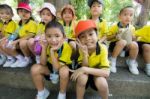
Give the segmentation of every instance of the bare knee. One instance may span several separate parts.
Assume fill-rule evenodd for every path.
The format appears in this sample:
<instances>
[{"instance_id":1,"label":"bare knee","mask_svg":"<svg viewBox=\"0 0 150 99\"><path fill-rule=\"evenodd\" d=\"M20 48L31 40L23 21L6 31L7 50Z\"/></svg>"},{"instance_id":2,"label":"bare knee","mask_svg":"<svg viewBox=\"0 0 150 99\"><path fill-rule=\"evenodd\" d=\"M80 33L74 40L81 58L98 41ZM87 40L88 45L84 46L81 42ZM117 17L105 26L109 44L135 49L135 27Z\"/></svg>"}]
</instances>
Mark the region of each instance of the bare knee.
<instances>
[{"instance_id":1,"label":"bare knee","mask_svg":"<svg viewBox=\"0 0 150 99\"><path fill-rule=\"evenodd\" d=\"M20 48L23 49L26 47L27 47L27 40L21 40L19 43Z\"/></svg>"},{"instance_id":2,"label":"bare knee","mask_svg":"<svg viewBox=\"0 0 150 99\"><path fill-rule=\"evenodd\" d=\"M130 49L134 49L137 50L138 48L138 44L135 42L133 42L129 45Z\"/></svg>"},{"instance_id":3,"label":"bare knee","mask_svg":"<svg viewBox=\"0 0 150 99\"><path fill-rule=\"evenodd\" d=\"M86 86L88 78L88 75L84 74L82 75L80 75L77 80L77 85L84 87Z\"/></svg>"},{"instance_id":4,"label":"bare knee","mask_svg":"<svg viewBox=\"0 0 150 99\"><path fill-rule=\"evenodd\" d=\"M34 38L30 38L27 42L27 45L29 48L34 45Z\"/></svg>"},{"instance_id":5,"label":"bare knee","mask_svg":"<svg viewBox=\"0 0 150 99\"><path fill-rule=\"evenodd\" d=\"M102 93L108 92L108 85L107 80L103 77L98 77L96 78L95 79L95 84L98 90Z\"/></svg>"},{"instance_id":6,"label":"bare knee","mask_svg":"<svg viewBox=\"0 0 150 99\"><path fill-rule=\"evenodd\" d=\"M42 67L40 67L42 66L38 64L34 64L31 68L30 72L31 72L32 75L38 74L42 73L40 72Z\"/></svg>"},{"instance_id":7,"label":"bare knee","mask_svg":"<svg viewBox=\"0 0 150 99\"><path fill-rule=\"evenodd\" d=\"M117 42L116 45L117 46L121 47L121 48L126 46L127 42L125 40L121 40Z\"/></svg>"},{"instance_id":8,"label":"bare knee","mask_svg":"<svg viewBox=\"0 0 150 99\"><path fill-rule=\"evenodd\" d=\"M65 67L60 68L59 72L60 78L64 79L69 77L69 68L67 66L63 66Z\"/></svg>"},{"instance_id":9,"label":"bare knee","mask_svg":"<svg viewBox=\"0 0 150 99\"><path fill-rule=\"evenodd\" d=\"M146 44L144 44L143 47L143 51L147 53L150 52L150 45Z\"/></svg>"}]
</instances>

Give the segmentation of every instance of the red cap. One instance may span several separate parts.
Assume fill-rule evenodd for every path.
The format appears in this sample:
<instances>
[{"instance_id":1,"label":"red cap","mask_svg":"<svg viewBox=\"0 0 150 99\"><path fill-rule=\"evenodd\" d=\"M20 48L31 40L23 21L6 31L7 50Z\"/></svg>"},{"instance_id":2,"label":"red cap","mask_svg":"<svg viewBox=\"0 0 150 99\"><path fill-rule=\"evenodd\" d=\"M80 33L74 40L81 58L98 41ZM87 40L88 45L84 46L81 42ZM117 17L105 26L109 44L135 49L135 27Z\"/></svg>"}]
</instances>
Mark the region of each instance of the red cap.
<instances>
[{"instance_id":1,"label":"red cap","mask_svg":"<svg viewBox=\"0 0 150 99\"><path fill-rule=\"evenodd\" d=\"M83 32L87 30L92 28L96 29L96 25L94 21L90 20L85 20L83 21L84 20L80 21L79 22L76 27L75 30L75 36L77 37Z\"/></svg>"},{"instance_id":2,"label":"red cap","mask_svg":"<svg viewBox=\"0 0 150 99\"><path fill-rule=\"evenodd\" d=\"M22 2L21 1L18 5L17 9L22 8L20 9L24 9L30 12L31 12L31 7L26 3Z\"/></svg>"}]
</instances>

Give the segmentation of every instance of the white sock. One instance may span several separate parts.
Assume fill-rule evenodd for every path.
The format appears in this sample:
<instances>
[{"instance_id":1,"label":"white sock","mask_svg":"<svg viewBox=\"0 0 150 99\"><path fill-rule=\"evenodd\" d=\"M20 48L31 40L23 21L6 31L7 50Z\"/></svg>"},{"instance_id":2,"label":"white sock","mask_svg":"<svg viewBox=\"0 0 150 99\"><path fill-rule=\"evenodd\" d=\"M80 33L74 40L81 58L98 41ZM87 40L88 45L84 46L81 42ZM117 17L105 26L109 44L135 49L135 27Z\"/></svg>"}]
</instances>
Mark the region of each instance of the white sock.
<instances>
[{"instance_id":1,"label":"white sock","mask_svg":"<svg viewBox=\"0 0 150 99\"><path fill-rule=\"evenodd\" d=\"M129 59L129 61L132 65L133 64L137 61L134 59Z\"/></svg>"},{"instance_id":2,"label":"white sock","mask_svg":"<svg viewBox=\"0 0 150 99\"><path fill-rule=\"evenodd\" d=\"M111 61L114 62L116 62L116 58L112 57L111 56Z\"/></svg>"},{"instance_id":3,"label":"white sock","mask_svg":"<svg viewBox=\"0 0 150 99\"><path fill-rule=\"evenodd\" d=\"M19 55L16 56L16 58L20 60L24 60L24 57L23 56L19 54Z\"/></svg>"},{"instance_id":4,"label":"white sock","mask_svg":"<svg viewBox=\"0 0 150 99\"><path fill-rule=\"evenodd\" d=\"M66 92L64 93L59 92L58 97L57 99L66 99Z\"/></svg>"},{"instance_id":5,"label":"white sock","mask_svg":"<svg viewBox=\"0 0 150 99\"><path fill-rule=\"evenodd\" d=\"M39 96L43 95L46 89L44 88L43 90L39 91L38 90L38 94Z\"/></svg>"},{"instance_id":6,"label":"white sock","mask_svg":"<svg viewBox=\"0 0 150 99\"><path fill-rule=\"evenodd\" d=\"M145 65L147 66L145 67L150 67L150 63L149 63Z\"/></svg>"}]
</instances>

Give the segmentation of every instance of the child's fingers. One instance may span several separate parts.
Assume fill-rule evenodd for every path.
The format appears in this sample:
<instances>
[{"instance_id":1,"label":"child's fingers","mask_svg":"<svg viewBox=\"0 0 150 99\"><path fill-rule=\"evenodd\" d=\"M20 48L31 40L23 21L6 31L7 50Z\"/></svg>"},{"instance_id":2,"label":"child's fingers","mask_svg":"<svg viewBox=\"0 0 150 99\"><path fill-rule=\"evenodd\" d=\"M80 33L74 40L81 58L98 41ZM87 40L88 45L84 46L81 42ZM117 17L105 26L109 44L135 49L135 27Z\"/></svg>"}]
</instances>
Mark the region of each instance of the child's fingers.
<instances>
[{"instance_id":1,"label":"child's fingers","mask_svg":"<svg viewBox=\"0 0 150 99\"><path fill-rule=\"evenodd\" d=\"M73 73L75 70L73 70L69 69L69 71Z\"/></svg>"}]
</instances>

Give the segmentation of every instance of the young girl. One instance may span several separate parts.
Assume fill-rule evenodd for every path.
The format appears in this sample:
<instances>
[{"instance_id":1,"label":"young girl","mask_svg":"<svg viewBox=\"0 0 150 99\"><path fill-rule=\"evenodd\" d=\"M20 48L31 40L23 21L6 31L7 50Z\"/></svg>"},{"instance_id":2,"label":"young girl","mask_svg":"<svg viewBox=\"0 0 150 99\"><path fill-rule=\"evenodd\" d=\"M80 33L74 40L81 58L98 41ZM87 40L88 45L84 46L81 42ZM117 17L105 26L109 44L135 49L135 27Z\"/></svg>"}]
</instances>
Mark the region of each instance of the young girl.
<instances>
[{"instance_id":1,"label":"young girl","mask_svg":"<svg viewBox=\"0 0 150 99\"><path fill-rule=\"evenodd\" d=\"M76 45L74 41L75 40L74 31L76 24L75 17L76 19L74 7L71 5L65 5L61 10L61 14L60 12L61 16L61 19L63 19L59 22L63 25L65 32L65 34L67 38L69 43L74 50L76 49Z\"/></svg>"},{"instance_id":2,"label":"young girl","mask_svg":"<svg viewBox=\"0 0 150 99\"><path fill-rule=\"evenodd\" d=\"M37 34L35 35L38 35L34 38L30 38L28 42L28 47L32 53L36 56L36 63L39 63L40 61L40 51L38 54L35 47L37 46L38 47L39 46L41 48L39 44L38 46L38 41L39 39L42 34L44 34L45 26L50 22L55 20L56 18L56 10L54 6L50 3L45 3L41 6L43 7L39 10L40 18L41 16L41 21L38 26L37 29Z\"/></svg>"},{"instance_id":3,"label":"young girl","mask_svg":"<svg viewBox=\"0 0 150 99\"><path fill-rule=\"evenodd\" d=\"M52 80L52 83L57 83L58 81L58 76L56 76L57 71L59 71L60 81L60 89L59 94L57 99L66 99L66 89L68 84L69 78L69 67L68 67L71 63L71 56L72 50L68 43L65 40L65 36L63 28L63 26L59 23L55 21L52 21L46 25L45 32L47 43L42 40L40 40L40 43L42 47L42 51L40 59L40 64L36 64L32 66L31 71L33 82L35 86L38 91L37 95L37 99L47 99L48 95L49 97L49 93L48 91L44 86L44 81L43 83L44 77L48 80ZM55 77L54 75L55 73Z\"/></svg>"},{"instance_id":4,"label":"young girl","mask_svg":"<svg viewBox=\"0 0 150 99\"><path fill-rule=\"evenodd\" d=\"M109 94L108 86L106 78L109 77L110 72L109 68L108 53L106 46L98 42L97 31L95 22L91 20L87 20L85 21L79 21L75 30L77 41L78 41L77 44L79 48L80 54L78 61L81 62L81 68L78 69L74 71L71 77L71 79L77 81L76 87L77 99L84 99L85 88L89 87L90 85L93 89L98 90L99 93L102 98L103 99L108 99L108 92Z\"/></svg>"},{"instance_id":5,"label":"young girl","mask_svg":"<svg viewBox=\"0 0 150 99\"><path fill-rule=\"evenodd\" d=\"M146 25L148 26L145 26L142 28L136 31L135 35L137 38L138 43L139 47L139 53L143 54L144 60L146 64L145 69L146 74L149 76L150 76L150 26Z\"/></svg>"},{"instance_id":6,"label":"young girl","mask_svg":"<svg viewBox=\"0 0 150 99\"><path fill-rule=\"evenodd\" d=\"M20 3L19 4L17 9L18 15L19 15L21 19L19 23L19 28L17 32L19 33L17 33L18 35L18 39L13 41L12 40L11 46L12 44L13 48L9 48L8 46L7 50L8 54L15 57L17 59L15 63L11 64L10 68L11 67L24 67L28 66L31 60L30 55L29 48L28 50L27 44L27 40L35 35L37 28L37 27L36 23L32 20L31 13L31 7L27 4L22 2ZM22 53L22 54L18 52L18 49L20 49Z\"/></svg>"},{"instance_id":7,"label":"young girl","mask_svg":"<svg viewBox=\"0 0 150 99\"><path fill-rule=\"evenodd\" d=\"M126 62L129 67L129 71L133 74L138 75L139 73L137 66L138 66L137 61L136 63L136 58L138 54L138 46L136 42L132 40L132 37L135 30L133 26L132 27L131 23L133 19L134 13L134 9L130 6L126 6L128 7L125 7L120 10L119 17L119 22L110 28L110 31L108 35L108 40L110 40L111 44L110 42L109 50L112 52L111 57L111 72L115 73L117 72L116 67L116 61L118 56L123 49L129 51L129 57Z\"/></svg>"},{"instance_id":8,"label":"young girl","mask_svg":"<svg viewBox=\"0 0 150 99\"><path fill-rule=\"evenodd\" d=\"M7 42L7 37L8 37L13 33L14 33L17 27L17 24L12 20L13 14L14 16L12 8L8 5L4 4L2 5L1 6L1 12L0 10L2 22L3 23L2 26L1 31L2 35L1 35L2 37L0 43L0 50L1 56L0 65L4 64L3 67L7 67L8 62L9 63L13 63L15 60L14 58L10 56L6 53L7 51L5 50ZM7 61L6 58L6 54L7 56Z\"/></svg>"},{"instance_id":9,"label":"young girl","mask_svg":"<svg viewBox=\"0 0 150 99\"><path fill-rule=\"evenodd\" d=\"M106 20L105 20L101 18L102 14L102 12L104 5L103 0L88 0L88 5L90 8L91 17L89 18L91 19L96 23L98 31L98 37L100 41L100 42L104 42L106 39L106 35L108 31L107 23Z\"/></svg>"}]
</instances>

